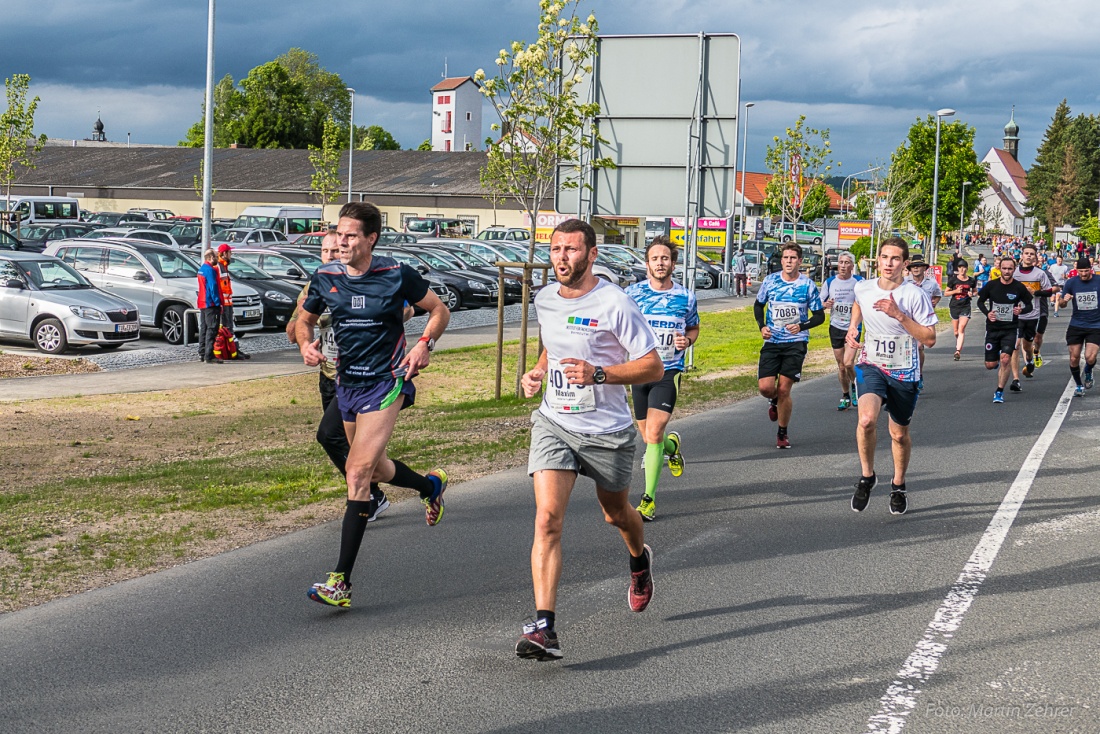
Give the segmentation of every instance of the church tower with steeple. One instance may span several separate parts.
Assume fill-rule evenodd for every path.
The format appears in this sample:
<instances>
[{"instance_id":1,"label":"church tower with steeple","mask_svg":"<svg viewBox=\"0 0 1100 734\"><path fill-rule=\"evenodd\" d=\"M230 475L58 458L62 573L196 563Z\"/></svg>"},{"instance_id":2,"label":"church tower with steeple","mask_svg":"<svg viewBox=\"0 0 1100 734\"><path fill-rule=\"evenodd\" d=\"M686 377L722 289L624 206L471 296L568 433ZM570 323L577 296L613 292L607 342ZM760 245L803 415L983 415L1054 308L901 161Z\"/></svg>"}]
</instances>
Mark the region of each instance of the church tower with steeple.
<instances>
[{"instance_id":1,"label":"church tower with steeple","mask_svg":"<svg viewBox=\"0 0 1100 734\"><path fill-rule=\"evenodd\" d=\"M1014 119L1014 106L1013 104L1010 120L1004 128L1003 149L1011 155L1014 160L1018 161L1019 134L1019 128Z\"/></svg>"}]
</instances>

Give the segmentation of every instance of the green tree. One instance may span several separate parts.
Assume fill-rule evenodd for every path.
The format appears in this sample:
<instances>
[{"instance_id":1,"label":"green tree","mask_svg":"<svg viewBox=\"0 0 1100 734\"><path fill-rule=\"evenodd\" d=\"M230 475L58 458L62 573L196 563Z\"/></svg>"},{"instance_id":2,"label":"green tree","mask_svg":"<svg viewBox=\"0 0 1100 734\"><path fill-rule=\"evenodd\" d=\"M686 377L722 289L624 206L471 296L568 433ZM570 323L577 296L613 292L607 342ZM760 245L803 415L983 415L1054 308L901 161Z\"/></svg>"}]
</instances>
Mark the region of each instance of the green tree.
<instances>
[{"instance_id":1,"label":"green tree","mask_svg":"<svg viewBox=\"0 0 1100 734\"><path fill-rule=\"evenodd\" d=\"M855 219L860 220L869 220L873 215L874 196L865 189L861 189L856 196L854 210Z\"/></svg>"},{"instance_id":2,"label":"green tree","mask_svg":"<svg viewBox=\"0 0 1100 734\"><path fill-rule=\"evenodd\" d=\"M4 209L10 209L10 193L17 167L34 169L33 155L40 151L46 142L46 137L43 133L36 138L33 133L34 125L34 118L40 98L36 96L28 103L26 98L29 90L30 76L25 74L15 74L10 78L5 79L7 106L0 118L0 183L4 188L7 205Z\"/></svg>"},{"instance_id":3,"label":"green tree","mask_svg":"<svg viewBox=\"0 0 1100 734\"><path fill-rule=\"evenodd\" d=\"M244 107L244 95L237 88L232 76L227 74L215 85L213 93L214 103L213 121L214 125L213 147L226 148L240 141L239 121ZM202 118L188 129L185 139L179 142L179 146L200 148L204 146L205 126L205 101L202 106L203 114Z\"/></svg>"},{"instance_id":4,"label":"green tree","mask_svg":"<svg viewBox=\"0 0 1100 734\"><path fill-rule=\"evenodd\" d=\"M430 138L422 142L416 149L418 151L432 151L432 144Z\"/></svg>"},{"instance_id":5,"label":"green tree","mask_svg":"<svg viewBox=\"0 0 1100 734\"><path fill-rule=\"evenodd\" d=\"M1053 232L1054 227L1063 224L1063 221L1054 222L1051 206L1057 188L1062 180L1062 171L1065 161L1065 153L1064 149L1068 136L1071 109L1064 98L1056 109L1037 151L1034 163L1028 173L1028 212L1046 226L1048 232Z\"/></svg>"},{"instance_id":6,"label":"green tree","mask_svg":"<svg viewBox=\"0 0 1100 734\"><path fill-rule=\"evenodd\" d=\"M1100 191L1100 118L1094 115L1079 114L1070 124L1067 139L1067 147L1072 145L1076 160L1072 162L1073 172L1067 177L1076 184L1077 190L1073 195L1065 194L1069 207L1069 216L1066 221L1074 221L1080 216L1090 211L1095 212L1097 204L1097 195ZM1072 165L1067 161L1066 165Z\"/></svg>"},{"instance_id":7,"label":"green tree","mask_svg":"<svg viewBox=\"0 0 1100 734\"><path fill-rule=\"evenodd\" d=\"M351 99L347 86L340 76L321 67L315 53L296 47L273 59L286 70L290 80L301 86L307 110L304 116L308 130L305 137L317 146L321 144L326 120L330 117L347 132L350 117ZM349 135L345 134L342 139L348 139Z\"/></svg>"},{"instance_id":8,"label":"green tree","mask_svg":"<svg viewBox=\"0 0 1100 734\"><path fill-rule=\"evenodd\" d=\"M1089 214L1080 219L1079 226L1078 235L1091 245L1100 244L1100 221L1095 215Z\"/></svg>"},{"instance_id":9,"label":"green tree","mask_svg":"<svg viewBox=\"0 0 1100 734\"><path fill-rule=\"evenodd\" d=\"M391 134L379 125L374 125L366 127L356 126L355 144L356 150L400 150L401 146Z\"/></svg>"},{"instance_id":10,"label":"green tree","mask_svg":"<svg viewBox=\"0 0 1100 734\"><path fill-rule=\"evenodd\" d=\"M964 212L972 212L978 205L980 198L979 190L986 178L986 167L980 163L974 150L975 129L960 120L941 125L939 202L937 208L937 231L942 232L956 229L960 218L960 204L965 180L972 183L965 191ZM892 155L890 175L895 177L895 185L905 180L913 190L906 200L893 202L894 222L907 222L923 235L930 235L935 157L936 120L933 114L924 119L919 119L911 126L907 138Z\"/></svg>"},{"instance_id":11,"label":"green tree","mask_svg":"<svg viewBox=\"0 0 1100 734\"><path fill-rule=\"evenodd\" d=\"M311 136L307 99L301 84L291 79L285 68L274 62L269 62L251 70L248 76L239 82L244 94L244 109L239 123L242 142L249 147L260 148L306 148L311 143L321 143Z\"/></svg>"},{"instance_id":12,"label":"green tree","mask_svg":"<svg viewBox=\"0 0 1100 734\"><path fill-rule=\"evenodd\" d=\"M823 216L828 212L829 199L824 180L833 166L828 129L819 130L805 126L806 115L800 115L793 128L787 127L785 137L773 136L773 144L766 148L765 163L772 175L765 188L764 206L770 212L787 222L798 222Z\"/></svg>"},{"instance_id":13,"label":"green tree","mask_svg":"<svg viewBox=\"0 0 1100 734\"><path fill-rule=\"evenodd\" d=\"M849 251L855 259L858 265L861 258L870 257L872 240L870 236L861 236L855 240L849 248Z\"/></svg>"},{"instance_id":14,"label":"green tree","mask_svg":"<svg viewBox=\"0 0 1100 734\"><path fill-rule=\"evenodd\" d=\"M338 174L343 128L331 117L327 117L324 123L321 146L309 146L309 160L314 169L311 181L312 191L322 206L334 202L339 192L340 182Z\"/></svg>"}]
</instances>

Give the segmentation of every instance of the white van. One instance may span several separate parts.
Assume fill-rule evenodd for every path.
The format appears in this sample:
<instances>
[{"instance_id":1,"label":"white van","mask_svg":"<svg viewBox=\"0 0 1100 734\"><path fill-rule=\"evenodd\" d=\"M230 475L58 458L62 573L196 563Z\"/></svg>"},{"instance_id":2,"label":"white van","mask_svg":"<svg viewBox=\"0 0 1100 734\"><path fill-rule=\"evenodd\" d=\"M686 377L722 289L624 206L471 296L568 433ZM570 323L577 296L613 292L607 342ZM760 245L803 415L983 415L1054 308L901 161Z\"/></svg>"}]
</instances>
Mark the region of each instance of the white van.
<instances>
[{"instance_id":1,"label":"white van","mask_svg":"<svg viewBox=\"0 0 1100 734\"><path fill-rule=\"evenodd\" d=\"M234 228L260 229L272 229L282 232L288 236L312 233L318 230L323 220L323 209L319 207L297 206L249 206L235 219Z\"/></svg>"},{"instance_id":2,"label":"white van","mask_svg":"<svg viewBox=\"0 0 1100 734\"><path fill-rule=\"evenodd\" d=\"M74 224L80 222L80 204L77 199L68 197L44 196L11 196L9 205L4 197L0 197L0 208L19 213L20 224Z\"/></svg>"}]
</instances>

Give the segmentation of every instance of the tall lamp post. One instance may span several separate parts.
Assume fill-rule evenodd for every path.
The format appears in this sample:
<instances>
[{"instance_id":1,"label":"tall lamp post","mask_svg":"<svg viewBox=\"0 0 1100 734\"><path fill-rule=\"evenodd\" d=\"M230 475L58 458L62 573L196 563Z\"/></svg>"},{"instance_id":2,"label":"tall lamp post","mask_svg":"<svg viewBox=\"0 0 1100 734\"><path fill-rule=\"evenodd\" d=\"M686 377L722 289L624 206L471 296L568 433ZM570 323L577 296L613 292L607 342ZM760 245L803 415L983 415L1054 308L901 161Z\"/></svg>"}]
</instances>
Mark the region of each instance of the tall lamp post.
<instances>
[{"instance_id":1,"label":"tall lamp post","mask_svg":"<svg viewBox=\"0 0 1100 734\"><path fill-rule=\"evenodd\" d=\"M214 68L215 6L215 0L209 0L208 14L207 67L204 119L203 195L202 220L202 250L208 249L212 236L212 152L213 148Z\"/></svg>"},{"instance_id":2,"label":"tall lamp post","mask_svg":"<svg viewBox=\"0 0 1100 734\"><path fill-rule=\"evenodd\" d=\"M960 216L959 238L960 248L963 236L965 201L966 188L973 183L969 181L963 181L961 189Z\"/></svg>"},{"instance_id":3,"label":"tall lamp post","mask_svg":"<svg viewBox=\"0 0 1100 734\"><path fill-rule=\"evenodd\" d=\"M747 165L748 109L754 106L755 102L748 102L744 104L745 110L745 131L743 142L742 167L739 214L740 224L738 236L738 249L741 249L743 242L745 226L744 212L745 192L745 181Z\"/></svg>"},{"instance_id":4,"label":"tall lamp post","mask_svg":"<svg viewBox=\"0 0 1100 734\"><path fill-rule=\"evenodd\" d=\"M944 117L949 117L955 115L955 110L947 108L936 111L936 139L934 165L934 179L931 228L929 248L929 263L935 266L938 246L936 223L938 204L938 194L940 147L940 140L941 122Z\"/></svg>"},{"instance_id":5,"label":"tall lamp post","mask_svg":"<svg viewBox=\"0 0 1100 734\"><path fill-rule=\"evenodd\" d=\"M354 114L355 92L353 88L349 87L345 89L351 94L351 99L349 125L349 141L348 182L348 203L352 202L352 172L354 145L355 128L354 127Z\"/></svg>"}]
</instances>

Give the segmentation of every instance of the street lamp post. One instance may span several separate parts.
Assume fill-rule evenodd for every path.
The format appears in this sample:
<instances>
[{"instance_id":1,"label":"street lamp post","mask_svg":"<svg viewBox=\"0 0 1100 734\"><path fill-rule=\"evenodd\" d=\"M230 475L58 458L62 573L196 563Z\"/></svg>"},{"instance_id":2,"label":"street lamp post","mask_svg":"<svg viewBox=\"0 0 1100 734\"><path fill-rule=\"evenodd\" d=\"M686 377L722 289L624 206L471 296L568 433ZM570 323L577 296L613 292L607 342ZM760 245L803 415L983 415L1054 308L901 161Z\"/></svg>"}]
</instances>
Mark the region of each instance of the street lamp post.
<instances>
[{"instance_id":1,"label":"street lamp post","mask_svg":"<svg viewBox=\"0 0 1100 734\"><path fill-rule=\"evenodd\" d=\"M966 188L973 183L969 181L964 181L961 188L960 217L960 224L959 233L960 247L961 245L961 241L963 237L965 201L965 196Z\"/></svg>"},{"instance_id":2,"label":"street lamp post","mask_svg":"<svg viewBox=\"0 0 1100 734\"><path fill-rule=\"evenodd\" d=\"M745 225L744 213L745 191L745 181L747 165L747 153L748 109L754 106L754 102L747 102L745 105L745 133L743 141L742 167L739 214L740 224L738 236L738 249L740 250L743 244Z\"/></svg>"},{"instance_id":3,"label":"street lamp post","mask_svg":"<svg viewBox=\"0 0 1100 734\"><path fill-rule=\"evenodd\" d=\"M203 195L202 220L202 250L209 248L212 235L212 154L213 147L214 69L215 7L215 0L209 0L208 15L207 59L206 89L204 119Z\"/></svg>"},{"instance_id":4,"label":"street lamp post","mask_svg":"<svg viewBox=\"0 0 1100 734\"><path fill-rule=\"evenodd\" d=\"M936 137L934 167L934 179L931 228L929 248L929 262L935 266L938 246L936 227L936 223L938 203L938 192L940 148L940 138L941 122L944 117L949 117L955 115L955 110L946 108L936 111Z\"/></svg>"},{"instance_id":5,"label":"street lamp post","mask_svg":"<svg viewBox=\"0 0 1100 734\"><path fill-rule=\"evenodd\" d=\"M355 131L354 124L354 113L355 89L348 87L347 90L351 95L351 99L349 123L349 141L348 182L348 203L352 202L352 173Z\"/></svg>"},{"instance_id":6,"label":"street lamp post","mask_svg":"<svg viewBox=\"0 0 1100 734\"><path fill-rule=\"evenodd\" d=\"M847 207L849 195L845 193L847 191L848 183L853 177L867 173L875 172L881 170L882 166L877 166L862 171L856 172L845 177L841 187L842 209L842 216Z\"/></svg>"}]
</instances>

